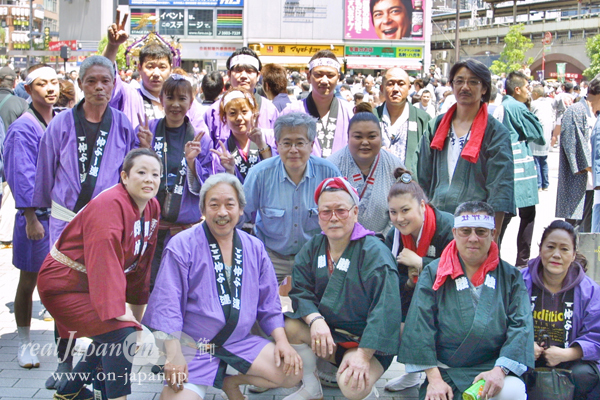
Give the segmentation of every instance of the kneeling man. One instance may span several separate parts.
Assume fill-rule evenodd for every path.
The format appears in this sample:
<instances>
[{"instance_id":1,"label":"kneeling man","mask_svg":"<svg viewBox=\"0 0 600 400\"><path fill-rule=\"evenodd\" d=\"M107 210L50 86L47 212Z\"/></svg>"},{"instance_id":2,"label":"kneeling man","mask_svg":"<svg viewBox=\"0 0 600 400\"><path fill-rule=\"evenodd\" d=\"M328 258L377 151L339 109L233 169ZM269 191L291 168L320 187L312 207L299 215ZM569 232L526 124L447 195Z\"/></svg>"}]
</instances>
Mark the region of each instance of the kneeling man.
<instances>
[{"instance_id":1,"label":"kneeling man","mask_svg":"<svg viewBox=\"0 0 600 400\"><path fill-rule=\"evenodd\" d=\"M494 211L486 202L467 202L457 206L453 231L454 240L447 245L440 258L427 265L420 275L406 320L398 360L406 365L406 372L426 371L427 379L420 389L420 399L448 400L461 398L461 394L477 381L486 380L481 397L496 400L526 400L525 386L520 377L528 368L534 367L532 314L527 292L521 273L513 266L499 259L498 245L492 240L496 232L495 226Z\"/></svg>"},{"instance_id":2,"label":"kneeling man","mask_svg":"<svg viewBox=\"0 0 600 400\"><path fill-rule=\"evenodd\" d=\"M352 400L361 400L370 395L376 382L390 365L399 344L401 314L398 272L395 259L382 241L358 222L358 210L359 196L355 189L344 178L327 178L318 187L315 193L315 202L318 206L319 224L323 232L314 236L295 257L290 295L295 313L287 315L285 329L291 343L301 357L304 365L303 384L300 390L283 400L304 400L321 399L323 395L316 368L317 356L339 367L337 375L337 382L344 396Z\"/></svg>"},{"instance_id":3,"label":"kneeling man","mask_svg":"<svg viewBox=\"0 0 600 400\"><path fill-rule=\"evenodd\" d=\"M165 344L167 359L165 371L167 382L160 399L203 399L209 386L222 388L230 400L242 400L243 396L239 388L240 384L252 384L267 388L294 387L301 379L302 360L287 341L274 270L263 244L257 239L236 228L246 201L241 183L235 176L221 172L208 178L200 191L200 206L205 222L181 233L171 239L163 255L160 271L142 323L168 335ZM256 321L275 342L250 334L250 330ZM224 376L228 364L242 374L233 376Z\"/></svg>"}]
</instances>

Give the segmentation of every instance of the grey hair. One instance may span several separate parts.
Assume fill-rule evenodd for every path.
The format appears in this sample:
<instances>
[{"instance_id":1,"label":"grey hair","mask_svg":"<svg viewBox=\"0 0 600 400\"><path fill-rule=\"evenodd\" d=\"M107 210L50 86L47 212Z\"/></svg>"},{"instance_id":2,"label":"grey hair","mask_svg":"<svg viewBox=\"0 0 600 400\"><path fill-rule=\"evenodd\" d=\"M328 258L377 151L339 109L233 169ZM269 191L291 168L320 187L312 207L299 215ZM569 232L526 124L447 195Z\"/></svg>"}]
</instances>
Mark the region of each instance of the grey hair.
<instances>
[{"instance_id":1,"label":"grey hair","mask_svg":"<svg viewBox=\"0 0 600 400\"><path fill-rule=\"evenodd\" d=\"M204 214L206 209L205 204L205 200L207 192L219 184L224 183L228 184L234 188L237 193L238 201L240 208L244 208L246 204L246 200L242 184L237 177L231 174L227 173L219 173L211 176L204 182L200 191L200 211Z\"/></svg>"},{"instance_id":2,"label":"grey hair","mask_svg":"<svg viewBox=\"0 0 600 400\"><path fill-rule=\"evenodd\" d=\"M457 207L455 211L454 216L458 216L465 213L474 213L483 212L490 216L494 216L495 212L493 208L487 203L482 201L468 201L470 202L465 202L461 204Z\"/></svg>"},{"instance_id":3,"label":"grey hair","mask_svg":"<svg viewBox=\"0 0 600 400\"><path fill-rule=\"evenodd\" d=\"M94 55L85 59L82 63L79 70L79 79L83 80L84 79L88 69L93 66L100 66L104 67L108 69L113 80L115 79L115 75L114 66L112 62L107 58L103 56L98 55Z\"/></svg>"},{"instance_id":4,"label":"grey hair","mask_svg":"<svg viewBox=\"0 0 600 400\"><path fill-rule=\"evenodd\" d=\"M308 114L298 112L294 112L279 117L276 121L274 126L274 130L276 141L279 142L281 138L282 128L290 128L294 127L303 126L307 128L307 137L309 142L313 142L316 137L316 119Z\"/></svg>"}]
</instances>

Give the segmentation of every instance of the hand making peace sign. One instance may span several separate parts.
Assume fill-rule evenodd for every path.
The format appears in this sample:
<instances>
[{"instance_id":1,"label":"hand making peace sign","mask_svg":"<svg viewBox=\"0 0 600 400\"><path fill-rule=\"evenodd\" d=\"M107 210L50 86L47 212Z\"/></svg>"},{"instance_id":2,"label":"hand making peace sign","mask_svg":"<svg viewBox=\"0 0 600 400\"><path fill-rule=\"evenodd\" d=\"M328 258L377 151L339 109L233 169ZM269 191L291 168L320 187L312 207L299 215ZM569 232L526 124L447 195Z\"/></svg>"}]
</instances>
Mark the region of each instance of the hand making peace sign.
<instances>
[{"instance_id":1,"label":"hand making peace sign","mask_svg":"<svg viewBox=\"0 0 600 400\"><path fill-rule=\"evenodd\" d=\"M205 133L206 132L202 131L194 137L193 141L188 141L185 145L185 157L189 165L193 165L196 158L201 152L201 140Z\"/></svg>"},{"instance_id":2,"label":"hand making peace sign","mask_svg":"<svg viewBox=\"0 0 600 400\"><path fill-rule=\"evenodd\" d=\"M211 148L210 151L218 155L220 159L221 164L229 174L235 174L235 162L234 158L226 148L223 142L219 141L219 146L220 144L221 151L216 150Z\"/></svg>"},{"instance_id":3,"label":"hand making peace sign","mask_svg":"<svg viewBox=\"0 0 600 400\"><path fill-rule=\"evenodd\" d=\"M197 178L197 174L195 166L195 162L198 155L201 154L201 139L205 134L204 130L196 135L192 141L188 141L185 145L184 151L186 160L188 167L193 175L193 176Z\"/></svg>"},{"instance_id":4,"label":"hand making peace sign","mask_svg":"<svg viewBox=\"0 0 600 400\"><path fill-rule=\"evenodd\" d=\"M138 119L139 123L137 136L140 142L140 148L151 148L151 146L153 135L149 129L149 125L148 116L144 115L145 119L142 121L142 116L138 113Z\"/></svg>"},{"instance_id":5,"label":"hand making peace sign","mask_svg":"<svg viewBox=\"0 0 600 400\"><path fill-rule=\"evenodd\" d=\"M111 24L108 29L108 40L110 44L119 45L123 44L128 40L129 36L125 30L126 22L128 18L128 14L126 12L122 21L120 21L120 12L118 9L116 12L116 23Z\"/></svg>"}]
</instances>

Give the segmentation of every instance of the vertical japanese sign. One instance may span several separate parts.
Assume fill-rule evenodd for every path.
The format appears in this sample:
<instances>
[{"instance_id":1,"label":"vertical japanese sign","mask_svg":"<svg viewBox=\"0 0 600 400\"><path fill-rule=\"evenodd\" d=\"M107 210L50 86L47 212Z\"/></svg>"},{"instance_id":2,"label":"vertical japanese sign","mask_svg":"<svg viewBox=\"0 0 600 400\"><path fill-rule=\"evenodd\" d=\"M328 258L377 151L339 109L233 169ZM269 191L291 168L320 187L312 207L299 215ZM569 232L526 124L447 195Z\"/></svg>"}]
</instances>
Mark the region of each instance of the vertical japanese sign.
<instances>
[{"instance_id":1,"label":"vertical japanese sign","mask_svg":"<svg viewBox=\"0 0 600 400\"><path fill-rule=\"evenodd\" d=\"M562 82L566 81L565 80L566 70L566 63L556 63L557 73L557 79Z\"/></svg>"},{"instance_id":2,"label":"vertical japanese sign","mask_svg":"<svg viewBox=\"0 0 600 400\"><path fill-rule=\"evenodd\" d=\"M423 29L425 18L424 0L384 0L373 2L369 0L345 0L345 39L359 39L370 40L374 39L393 40L411 40L424 41Z\"/></svg>"},{"instance_id":3,"label":"vertical japanese sign","mask_svg":"<svg viewBox=\"0 0 600 400\"><path fill-rule=\"evenodd\" d=\"M213 10L201 9L188 9L188 18L187 29L188 29L187 36L213 36L214 18L214 14Z\"/></svg>"},{"instance_id":4,"label":"vertical japanese sign","mask_svg":"<svg viewBox=\"0 0 600 400\"><path fill-rule=\"evenodd\" d=\"M217 10L217 36L240 37L242 36L242 9L233 9L229 10Z\"/></svg>"},{"instance_id":5,"label":"vertical japanese sign","mask_svg":"<svg viewBox=\"0 0 600 400\"><path fill-rule=\"evenodd\" d=\"M184 36L184 9L159 9L159 33L162 35L171 35Z\"/></svg>"},{"instance_id":6,"label":"vertical japanese sign","mask_svg":"<svg viewBox=\"0 0 600 400\"><path fill-rule=\"evenodd\" d=\"M152 8L131 8L131 28L130 35L144 35L150 32L155 30L155 25L156 9Z\"/></svg>"}]
</instances>

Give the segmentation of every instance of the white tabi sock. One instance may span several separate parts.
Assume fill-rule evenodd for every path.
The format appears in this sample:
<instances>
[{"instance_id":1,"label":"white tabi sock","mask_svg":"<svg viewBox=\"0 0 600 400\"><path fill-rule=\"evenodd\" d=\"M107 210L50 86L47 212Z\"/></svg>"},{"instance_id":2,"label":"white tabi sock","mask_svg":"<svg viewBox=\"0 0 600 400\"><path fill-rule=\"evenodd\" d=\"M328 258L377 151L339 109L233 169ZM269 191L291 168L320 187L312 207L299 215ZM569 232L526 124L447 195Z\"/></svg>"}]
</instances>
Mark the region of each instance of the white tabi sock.
<instances>
[{"instance_id":1,"label":"white tabi sock","mask_svg":"<svg viewBox=\"0 0 600 400\"><path fill-rule=\"evenodd\" d=\"M30 335L30 326L25 326L21 327L17 326L17 330L20 343L21 344L27 344L31 342Z\"/></svg>"},{"instance_id":2,"label":"white tabi sock","mask_svg":"<svg viewBox=\"0 0 600 400\"><path fill-rule=\"evenodd\" d=\"M292 346L297 352L301 358L303 363L303 384L305 389L311 394L317 394L322 393L322 390L320 382L316 373L317 368L316 367L318 357L307 344L302 344L298 345L292 344Z\"/></svg>"}]
</instances>

